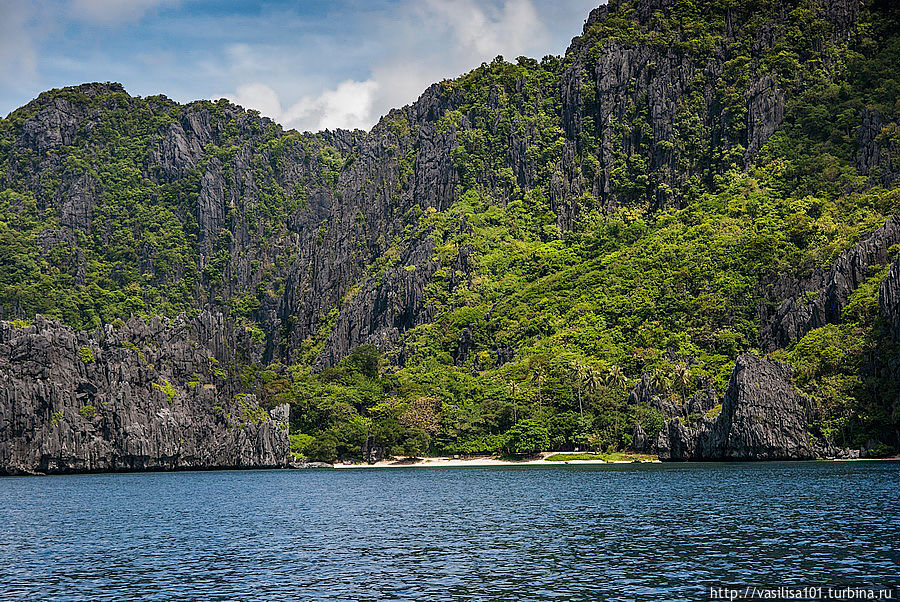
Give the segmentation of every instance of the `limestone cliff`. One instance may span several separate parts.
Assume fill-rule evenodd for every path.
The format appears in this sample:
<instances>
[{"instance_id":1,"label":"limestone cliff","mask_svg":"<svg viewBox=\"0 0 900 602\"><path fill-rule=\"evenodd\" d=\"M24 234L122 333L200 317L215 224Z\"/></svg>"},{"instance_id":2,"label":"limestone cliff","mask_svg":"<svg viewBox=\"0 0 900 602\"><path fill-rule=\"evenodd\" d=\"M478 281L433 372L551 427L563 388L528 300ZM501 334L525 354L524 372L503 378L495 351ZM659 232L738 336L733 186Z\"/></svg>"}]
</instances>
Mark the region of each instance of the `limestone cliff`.
<instances>
[{"instance_id":1,"label":"limestone cliff","mask_svg":"<svg viewBox=\"0 0 900 602\"><path fill-rule=\"evenodd\" d=\"M290 460L285 407L271 413L261 407L254 396L240 395L240 379L232 363L238 353L259 353L258 349L220 316L205 312L196 318L146 322L136 319L92 333L80 332L39 317L28 327L0 321L0 474L11 474L267 467L283 467Z\"/></svg>"},{"instance_id":2,"label":"limestone cliff","mask_svg":"<svg viewBox=\"0 0 900 602\"><path fill-rule=\"evenodd\" d=\"M657 446L661 460L767 460L812 459L850 453L831 449L810 431L814 410L810 403L792 389L790 369L779 362L747 353L738 358L725 395L720 413L714 417L700 417L693 423L679 419L670 420L660 434Z\"/></svg>"},{"instance_id":3,"label":"limestone cliff","mask_svg":"<svg viewBox=\"0 0 900 602\"><path fill-rule=\"evenodd\" d=\"M295 132L223 100L178 104L163 96L133 97L116 83L92 83L46 92L0 122L0 318L34 324L1 323L0 338L0 469L9 473L285 465L289 455L283 424L266 413L270 400L247 397L241 371L267 367L274 373L295 362L314 372L334 366L361 344L374 344L399 367L415 352L410 332L458 309L465 317L458 337L441 342L440 361L477 370L508 363L569 317L528 320L507 330L494 348L475 352L478 327L497 308L466 306L484 276L487 239L447 244L451 233L475 238L469 209L482 203L493 208L480 228L508 229L502 242L538 242L556 250L578 240L585 213L622 214L621 242L599 241L592 262L659 217L721 190L732 173L750 171L786 125L804 131L790 143L820 149L825 118L806 123L804 88L810 81L838 97L847 93L846 62L877 45L860 15L889 8L859 0L745 2L614 1L595 9L563 57L496 59L461 77L431 85L416 101L383 117L370 131ZM826 448L808 441L810 405L791 390L789 373L779 363L741 354L719 418L691 422L715 408L718 396L709 381L679 405L641 378L630 403L649 407L669 420L658 447L667 459L811 457ZM754 294L763 352L786 347L819 326L838 323L848 298L870 275L870 267L892 261L891 247L900 243L900 223L894 218L843 253L831 267L771 275ZM838 105L848 124L828 133L856 172L833 176L848 194L873 185L890 186L896 180L896 122L889 106ZM728 332L720 339L712 328L702 342L728 361L756 343ZM649 340L619 355L634 358L662 340L641 322L660 324L649 305L627 332ZM881 289L882 313L898 330L896 264ZM716 306L722 323L753 320ZM151 314L198 316L174 319L120 320ZM635 428L635 444L650 450L655 444ZM600 360L607 347L586 350ZM60 322L34 317L51 312ZM586 310L584 320L604 321ZM674 296L691 296L690 285Z\"/></svg>"},{"instance_id":4,"label":"limestone cliff","mask_svg":"<svg viewBox=\"0 0 900 602\"><path fill-rule=\"evenodd\" d=\"M892 248L900 242L900 219L892 217L881 227L863 236L859 242L839 256L829 269L815 269L812 274L802 278L790 273L781 275L774 282L763 284L765 302L761 303L759 313L761 327L760 338L761 347L767 351L778 349L798 340L813 329L829 324L840 324L842 310L855 290L872 275L872 268L888 264L892 257ZM885 307L890 312L895 311L888 302Z\"/></svg>"},{"instance_id":5,"label":"limestone cliff","mask_svg":"<svg viewBox=\"0 0 900 602\"><path fill-rule=\"evenodd\" d=\"M151 197L175 199L174 213L196 245L189 247L194 262L168 269L160 246L148 243L138 249L137 263L159 288L178 285L191 292L184 303L224 311L233 303L253 296L252 318L267 335L266 361L290 359L293 350L320 331L333 309L338 311L318 361L330 366L361 343L395 350L408 330L435 317L423 299L438 267L429 230L407 231L428 210L444 211L457 201L464 184L458 157L476 129L504 137L496 169L482 166L464 176L501 199L546 187L560 233L573 230L583 194L592 194L602 206L646 205L653 209L680 205L686 192L710 184L715 176L737 164L747 165L782 122L791 85L761 66L798 24L788 5L764 12L738 4L703 17L705 46L678 27L684 7L670 1L642 0L638 2L613 2L595 9L561 61L546 61L547 83L532 90L520 79L514 98L505 98L490 77L492 66L470 76L487 95L487 109L500 112L505 102L524 116L532 104L551 103L562 127L554 155L538 159L531 153L544 135L532 124L510 129L501 122L486 122L469 107L474 93L451 81L432 85L413 104L390 112L370 132L335 130L316 134L287 132L271 121L223 101L177 105L163 96L134 99L118 84L86 84L45 94L11 115L4 186L33 194L40 208L58 214L59 228L43 232L40 243L44 255L61 245L70 251L59 267L83 284L86 272L85 239L107 242L115 235L114 217L106 206L109 184L95 158L106 152L120 156L122 140L109 134L130 114L141 118L129 147L139 150L141 175ZM811 62L831 60L821 45L844 43L853 36L860 1L814 2L814 16L830 24L821 41L801 58ZM859 164L874 168L886 151L876 134L890 124L881 120L865 124ZM450 289L468 284L474 274L465 262L454 271ZM28 317L21 307L0 304L0 318ZM737 76L730 62L738 51L746 53L748 62ZM507 168L510 180L500 181L496 173ZM625 184L631 174L645 185ZM647 32L635 37L632 26Z\"/></svg>"}]
</instances>

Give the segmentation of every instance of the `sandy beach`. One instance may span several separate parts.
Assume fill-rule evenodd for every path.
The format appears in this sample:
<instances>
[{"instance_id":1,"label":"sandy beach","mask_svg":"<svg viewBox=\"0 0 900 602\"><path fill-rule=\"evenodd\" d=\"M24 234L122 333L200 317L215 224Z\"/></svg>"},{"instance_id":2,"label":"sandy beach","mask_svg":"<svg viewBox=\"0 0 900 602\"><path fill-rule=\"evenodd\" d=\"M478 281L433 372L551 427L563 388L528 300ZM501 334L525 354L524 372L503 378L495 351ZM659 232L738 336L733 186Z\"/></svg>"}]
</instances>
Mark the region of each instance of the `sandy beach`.
<instances>
[{"instance_id":1,"label":"sandy beach","mask_svg":"<svg viewBox=\"0 0 900 602\"><path fill-rule=\"evenodd\" d=\"M560 455L560 452L542 452L539 457L522 460L503 460L492 456L452 457L404 458L395 458L371 464L364 463L350 464L335 463L334 467L343 469L350 468L394 468L417 467L469 467L492 466L521 466L542 465L549 466L571 464L625 464L639 462L659 462L659 460L612 460L608 461L600 459L582 460L546 461L546 458L555 455Z\"/></svg>"}]
</instances>

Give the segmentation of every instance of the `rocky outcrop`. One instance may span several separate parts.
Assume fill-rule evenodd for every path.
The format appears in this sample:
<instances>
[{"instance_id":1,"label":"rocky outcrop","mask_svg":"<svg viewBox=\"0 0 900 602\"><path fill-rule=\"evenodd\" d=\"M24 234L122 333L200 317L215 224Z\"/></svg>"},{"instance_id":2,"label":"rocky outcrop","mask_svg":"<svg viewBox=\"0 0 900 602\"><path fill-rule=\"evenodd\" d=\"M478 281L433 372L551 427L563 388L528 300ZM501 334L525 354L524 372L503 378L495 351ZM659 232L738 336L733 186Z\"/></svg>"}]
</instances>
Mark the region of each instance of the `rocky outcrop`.
<instances>
[{"instance_id":1,"label":"rocky outcrop","mask_svg":"<svg viewBox=\"0 0 900 602\"><path fill-rule=\"evenodd\" d=\"M879 304L880 310L891 332L894 342L900 342L900 260L895 260L892 264L889 272L886 278L882 281L879 291Z\"/></svg>"},{"instance_id":2,"label":"rocky outcrop","mask_svg":"<svg viewBox=\"0 0 900 602\"><path fill-rule=\"evenodd\" d=\"M663 0L613 1L590 12L583 35L573 40L566 55L570 62L561 84L563 126L578 153L595 152L599 167L586 186L605 205L651 201L652 207L670 207L680 203L681 192L691 181L707 180L739 160L749 165L772 134L781 126L789 93L773 74L759 65L794 25L790 3L778 2L760 23L760 9L744 2L726 6L703 5L713 47L703 50L686 42L685 32L673 24L680 20L678 3ZM832 0L812 3L811 7L829 28L817 45L824 46L849 40L854 31L860 8L859 0ZM641 190L625 189L617 180L630 171L646 176L647 186ZM734 49L749 40L745 71L734 71ZM643 36L622 25L623 17L640 25ZM723 102L723 87L741 92L730 102ZM702 129L702 152L687 132L695 131ZM800 58L828 63L831 59L824 53ZM598 140L598 149L586 148L585 139ZM691 99L702 98L701 106L691 106Z\"/></svg>"},{"instance_id":3,"label":"rocky outcrop","mask_svg":"<svg viewBox=\"0 0 900 602\"><path fill-rule=\"evenodd\" d=\"M679 204L681 192L744 160L747 164L781 124L790 90L759 63L779 43L792 23L787 5L774 7L765 18L738 3L712 9L723 12L709 19L711 48L688 43L672 1L642 0L635 2L611 2L594 10L563 58L542 63L547 82L537 87L521 79L503 94L488 93L487 108L498 115L511 107L526 115L530 106L554 104L562 130L556 155L537 160L532 152L542 136L533 125L509 128L503 122L466 109L471 100L455 82L435 83L410 105L390 112L369 132L337 130L313 134L282 131L276 123L223 101L179 105L164 97L132 98L119 84L95 83L47 92L17 112L4 186L33 194L40 207L58 212L61 231L40 234L43 255L73 258L59 267L79 282L86 275L83 240L109 240L116 219L95 219L105 191L90 158L104 155L106 119L115 111L147 115L140 166L142 178L156 186L161 205L172 211L198 243L193 265L167 271L152 244L138 248L138 268L158 286L176 285L194 291L195 308L227 308L234 300L257 297L251 317L267 335L266 360L290 361L292 350L327 331L318 364L331 365L360 343L398 349L408 329L433 319L433 307L422 301L437 269L428 233L408 232L428 210L446 210L460 197L461 175L452 158L465 134L476 126L503 135L503 150L496 165L474 175L478 188L500 203L541 186L547 194L560 233L574 229L585 192L595 196L601 206L647 202L657 208ZM815 1L814 10L830 25L822 35L845 42L857 21L859 0ZM747 73L726 70L738 40L751 40ZM873 116L860 131L863 147L874 149L877 120ZM884 145L860 155L866 169L882 161ZM829 54L813 43L803 61L828 61ZM85 162L66 163L66 147L77 147ZM0 309L4 318L27 316L12 304ZM621 20L634 20L643 33L635 38ZM621 179L647 182L638 190ZM448 113L462 109L458 120L445 120ZM263 225L260 215L274 215L278 219ZM489 75L483 85L495 86L499 80ZM193 281L181 282L192 271L200 275ZM731 105L721 100L726 86ZM550 164L551 177L540 180Z\"/></svg>"},{"instance_id":4,"label":"rocky outcrop","mask_svg":"<svg viewBox=\"0 0 900 602\"><path fill-rule=\"evenodd\" d=\"M885 265L891 261L891 247L900 243L900 219L894 217L887 220L883 226L865 236L855 245L840 255L830 269L818 269L804 279L792 274L782 275L771 283L764 285L762 293L765 300L759 307L760 331L760 343L763 350L770 351L784 347L801 338L810 331L828 324L835 324L841 322L841 313L853 292L873 274L871 267Z\"/></svg>"},{"instance_id":5,"label":"rocky outcrop","mask_svg":"<svg viewBox=\"0 0 900 602\"><path fill-rule=\"evenodd\" d=\"M285 408L266 412L254 396L242 393L239 369L241 357L260 353L262 349L220 315L204 312L194 319L181 318L171 321L134 319L117 327L109 325L94 333L78 332L39 316L29 327L0 321L0 474L12 474L268 467L284 467L290 459Z\"/></svg>"},{"instance_id":6,"label":"rocky outcrop","mask_svg":"<svg viewBox=\"0 0 900 602\"><path fill-rule=\"evenodd\" d=\"M34 340L36 374L21 370L12 348L0 357L12 379L6 389L5 439L19 445L6 462L26 470L82 470L266 464L286 451L258 439L272 427L232 422L239 409L259 417L241 385L223 366L238 362L234 349L243 349L262 364L294 361L298 349L316 349L315 368L334 365L360 344L375 344L402 363L407 332L435 319L441 303L428 298L430 289L452 294L472 281L479 250L461 243L454 259L446 240L436 241L428 217L452 207L468 187L500 208L513 199L546 198L556 221L540 235L560 238L576 227L584 199L604 209L631 204L651 210L678 206L726 170L750 164L781 124L804 75L783 76L766 64L796 34L797 14L823 19L798 48L797 62L829 69L834 43L854 37L860 0L817 0L797 12L793 3L777 2L763 10L745 3L704 3L714 13L685 30L681 4L666 0L613 1L594 10L564 57L531 62L527 75L498 60L463 78L432 85L411 105L391 111L370 131L294 132L224 101L178 104L164 97L131 98L119 84L95 83L47 92L4 120L0 186L15 192L12 203L33 202L49 225L35 235L35 259L68 276L76 288L91 283L92 266L113 266L100 287L116 294L140 277L155 289L133 304L161 308L155 297L170 291L189 291L175 306L207 311L196 320L108 327L95 334L74 333L39 319L30 333L9 330L10 341ZM832 270L772 282L760 311L763 349L786 345L817 326L837 321L849 296L900 237L893 220L840 258ZM889 119L865 108L857 134L859 170L882 184L893 180L895 152L885 133ZM705 383L688 400L654 391L645 376L632 397L669 417L692 421L717 405L716 393ZM145 233L137 223L122 229L110 181L133 177L135 195L168 221ZM463 328L449 347L454 364L480 370L472 328ZM215 312L235 311L265 335L262 346ZM671 423L670 443L692 457L684 425ZM177 252L159 247L169 223L186 242ZM0 305L0 317L30 317L15 298ZM192 422L225 446L219 449L191 434ZM493 137L490 162L481 160L478 140ZM512 344L496 351L501 363L514 357L518 349ZM159 435L134 435L125 424L143 424ZM127 230L124 253L105 256ZM113 156L120 173L104 175L103 162ZM218 422L206 415L210 402L225 412ZM190 389L194 372L210 380ZM91 351L91 362L72 355L82 348ZM122 126L134 114L140 115L140 127ZM39 430L26 446L26 424ZM463 237L469 227L462 211L458 221ZM646 433L635 431L635 438L648 445ZM207 351L218 367L203 364ZM59 368L44 356L62 359ZM168 366L174 356L185 365Z\"/></svg>"},{"instance_id":7,"label":"rocky outcrop","mask_svg":"<svg viewBox=\"0 0 900 602\"><path fill-rule=\"evenodd\" d=\"M897 122L886 119L877 109L867 108L862 111L861 123L857 131L857 157L856 162L857 168L860 172L869 176L877 183L886 187L894 183L900 174L900 167L897 163L897 158L900 154L896 137L892 132L897 130Z\"/></svg>"},{"instance_id":8,"label":"rocky outcrop","mask_svg":"<svg viewBox=\"0 0 900 602\"><path fill-rule=\"evenodd\" d=\"M670 420L660 434L657 444L659 457L663 460L757 460L810 459L833 456L838 453L812 434L811 424L814 419L814 410L809 402L792 389L790 368L779 362L745 353L738 358L727 389L720 414L713 418L702 418L693 422L687 422L680 419Z\"/></svg>"}]
</instances>

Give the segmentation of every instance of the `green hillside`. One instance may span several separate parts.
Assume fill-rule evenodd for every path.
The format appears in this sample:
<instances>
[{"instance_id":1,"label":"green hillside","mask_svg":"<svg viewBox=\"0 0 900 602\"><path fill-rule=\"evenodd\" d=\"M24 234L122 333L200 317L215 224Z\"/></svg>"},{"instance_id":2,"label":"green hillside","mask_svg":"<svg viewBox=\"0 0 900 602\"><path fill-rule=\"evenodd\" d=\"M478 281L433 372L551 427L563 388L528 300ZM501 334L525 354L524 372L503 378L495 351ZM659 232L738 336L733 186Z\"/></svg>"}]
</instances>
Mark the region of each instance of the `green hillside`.
<instances>
[{"instance_id":1,"label":"green hillside","mask_svg":"<svg viewBox=\"0 0 900 602\"><path fill-rule=\"evenodd\" d=\"M620 2L606 19L589 24L565 57L493 61L436 88L440 114L419 119L412 108L390 113L371 132L300 134L222 102L181 106L162 97L135 98L111 87L88 95L75 88L52 91L0 121L0 304L3 318L29 321L38 312L85 330L137 316L191 314L209 306L225 312L269 346L267 357L230 366L267 405L290 402L293 451L315 460L358 455L366 440L384 446L389 454L524 453L541 449L628 450L637 423L653 442L667 417L659 409L627 399L642 374L691 422L687 401L698 391L712 389L721 398L738 353L760 349L760 309L769 283L785 273L802 277L825 267L900 210L900 194L890 173L900 162L898 11L886 3L864 4L847 38L807 0L792 4L711 0L674 2L667 10L643 15L639 3ZM878 290L888 268L879 264L852 296L839 323L819 327L774 355L797 368L797 385L820 409L815 428L837 446L859 446L871 439L894 444L900 417L895 379L884 369L898 354L878 311ZM366 340L334 363L323 355L359 293L425 269L421 309L403 325L399 340L380 346ZM601 125L609 92L599 92L605 57L635 51L683 66L684 89L672 93L675 111L666 122L648 92L664 68L624 84L616 118ZM212 136L189 167L162 165L158 150L167 128L200 110L210 115ZM415 186L425 168L417 137L428 127L454 169L454 195L438 203L419 201ZM28 120L61 98L83 112L69 143L46 152L26 127ZM317 291L290 292L309 275L295 270L306 255L325 254L338 239L350 241L336 265L346 265L350 276L313 302ZM783 96L783 119L759 149L753 149L747 90L762 80ZM225 211L214 234L206 225L203 178L221 162ZM859 126L873 113L883 121L876 140L884 156L873 166L859 163ZM90 224L65 208L82 183L92 194ZM773 44L758 51L752 40L776 19ZM385 203L374 213L349 209L377 192ZM424 239L431 247L429 263L409 262ZM565 92L578 80L577 102Z\"/></svg>"}]
</instances>

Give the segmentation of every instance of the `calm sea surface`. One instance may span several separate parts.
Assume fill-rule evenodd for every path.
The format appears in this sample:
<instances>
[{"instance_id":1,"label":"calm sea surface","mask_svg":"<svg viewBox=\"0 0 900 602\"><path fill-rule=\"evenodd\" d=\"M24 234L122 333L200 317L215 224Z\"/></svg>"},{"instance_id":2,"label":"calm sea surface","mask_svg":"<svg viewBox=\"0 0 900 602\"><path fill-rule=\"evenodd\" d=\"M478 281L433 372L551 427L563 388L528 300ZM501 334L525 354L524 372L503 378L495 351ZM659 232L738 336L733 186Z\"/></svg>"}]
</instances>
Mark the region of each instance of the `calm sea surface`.
<instances>
[{"instance_id":1,"label":"calm sea surface","mask_svg":"<svg viewBox=\"0 0 900 602\"><path fill-rule=\"evenodd\" d=\"M79 599L172 598L229 599L703 599L707 586L733 584L858 584L897 581L900 566L900 462L841 463L685 464L295 471L243 471L0 478L0 597Z\"/></svg>"}]
</instances>

